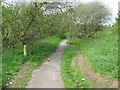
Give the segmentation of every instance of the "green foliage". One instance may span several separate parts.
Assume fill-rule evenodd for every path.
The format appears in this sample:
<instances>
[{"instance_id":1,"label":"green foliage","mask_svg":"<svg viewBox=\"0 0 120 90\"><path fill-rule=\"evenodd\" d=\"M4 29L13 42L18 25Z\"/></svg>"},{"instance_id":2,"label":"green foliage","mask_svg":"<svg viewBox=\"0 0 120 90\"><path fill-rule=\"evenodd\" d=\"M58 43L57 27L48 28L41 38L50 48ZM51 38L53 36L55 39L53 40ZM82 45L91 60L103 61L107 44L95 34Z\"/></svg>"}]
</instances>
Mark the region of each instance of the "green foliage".
<instances>
[{"instance_id":1,"label":"green foliage","mask_svg":"<svg viewBox=\"0 0 120 90\"><path fill-rule=\"evenodd\" d=\"M90 2L92 3L87 3L79 5L78 7L74 8L72 16L71 16L73 20L76 23L72 24L75 26L75 29L71 30L72 33L74 37L84 38L88 38L92 36L98 31L99 31L103 30L103 26L106 22L107 23L108 20L110 20L110 15L111 15L109 10L106 6L105 8L105 5L99 2Z\"/></svg>"},{"instance_id":2,"label":"green foliage","mask_svg":"<svg viewBox=\"0 0 120 90\"><path fill-rule=\"evenodd\" d=\"M80 9L81 13L78 13L76 15L71 12L70 7L68 8L65 7L69 4L53 2L54 3L40 2L22 3L11 3L3 2L2 7L2 23L3 21L2 30L3 50L3 77L2 81L4 86L15 73L19 70L19 66L25 62L27 61L32 62L35 66L39 65L42 61L54 51L58 44L60 40L65 38L69 35L72 37L77 37L81 38L90 36L87 34L94 34L95 33L90 30L94 31L98 30L102 28L102 23L97 23L102 19L102 21L107 21L107 17L102 14L108 15L107 9L103 6L100 10L99 7L99 3L98 5L90 4L82 5L84 8L75 9L76 12L79 12L79 9ZM87 44L91 41L92 41L92 39L87 41L81 41L84 43L80 43L81 40L74 40L72 39L67 42L70 45L75 45L75 48L69 48L70 46L68 48L65 53L66 56L63 56L64 61L63 62L64 66L61 67L66 69L65 70L63 69L63 75L69 79L64 79L66 86L67 87L71 87L72 85L75 87L86 87L90 84L86 81L84 82L80 80L83 76L77 66L75 68L71 68L70 66L71 60L78 48L76 49L75 50L76 46L81 46L82 49L82 45L86 43ZM23 56L23 44L27 44L27 57ZM78 21L78 17L85 24L79 26L76 22L76 18ZM96 18L92 18L87 19L87 17L92 17L95 12L97 14ZM78 70L77 76L74 77L73 72L75 71ZM107 41L111 43L112 38L109 40L105 38L106 42L105 44L108 44ZM88 51L87 48L89 46L85 45L86 49L82 52ZM92 9L96 10L92 14L90 13ZM95 7L97 6L98 10L97 12ZM110 54L112 59L115 57L112 57L112 52L111 54ZM110 44L109 48L112 47L112 44ZM107 75L108 73L112 72L107 69L108 70ZM67 84L66 83L70 81L68 80L71 80L71 82ZM82 18L84 15L86 19ZM78 83L77 78L81 84ZM115 75L117 75L115 73L114 77L117 78ZM62 12L62 11L66 9L66 11ZM67 52L70 50L69 54ZM88 10L86 12L85 9ZM100 16L101 18L97 18ZM98 45L97 43L98 47L101 47ZM68 72L64 71L68 70ZM106 46L107 48L107 45L103 45ZM115 67L114 65L112 68ZM102 71L99 72L102 73ZM78 75L81 74L81 76ZM90 23L88 24L85 23ZM56 37L53 36L58 36ZM94 43L90 44L91 45Z\"/></svg>"},{"instance_id":3,"label":"green foliage","mask_svg":"<svg viewBox=\"0 0 120 90\"><path fill-rule=\"evenodd\" d=\"M118 28L119 30L118 23L117 21L116 23L112 25L112 30L110 30L114 33L117 33L118 35Z\"/></svg>"},{"instance_id":4,"label":"green foliage","mask_svg":"<svg viewBox=\"0 0 120 90\"><path fill-rule=\"evenodd\" d=\"M2 8L3 14L2 12L3 20L2 18L3 25L2 29L3 41L3 46L6 47L10 47L8 48L15 47L21 45L25 43L26 44L33 42L35 42L46 37L53 36L60 34L63 35L66 31L67 24L65 23L66 13L48 14L44 14L47 12L51 10L57 9L57 7L55 7L51 6L57 3L44 3L32 2L30 3L15 3L7 5L8 6L3 5ZM43 8L44 6L45 10ZM63 36L62 37L63 39Z\"/></svg>"},{"instance_id":5,"label":"green foliage","mask_svg":"<svg viewBox=\"0 0 120 90\"><path fill-rule=\"evenodd\" d=\"M103 31L96 34L95 38L92 38L88 40L71 39L66 43L69 45L75 45L73 46L69 46L66 48L64 53L62 57L62 63L61 67L62 77L63 78L65 87L70 88L76 87L75 88L81 87L86 88L95 87L94 85L90 84L91 83L87 80L83 82L82 79L83 78L85 78L82 73L79 67L77 66L72 67L71 65L72 59L77 53L79 51L85 55L86 59L89 63L90 61L91 66L95 72L96 72L104 76L109 77L112 79L118 79L118 38L117 34L112 32L112 31ZM75 76L74 73L77 72L77 73ZM96 37L97 36L99 37Z\"/></svg>"},{"instance_id":6,"label":"green foliage","mask_svg":"<svg viewBox=\"0 0 120 90\"><path fill-rule=\"evenodd\" d=\"M65 38L66 36L65 32L69 32L73 37L77 37L81 38L88 37L94 34L94 31L100 30L103 26L101 25L108 20L107 18L109 15L109 11L100 3L93 3L83 4L73 9L73 12L71 12L70 8L65 8L69 10L62 12L63 13L54 10L58 9L62 10L59 7L59 5L61 5L65 7L68 5L63 3L54 3L56 2L50 3L39 2L23 3L16 3L5 5L8 3L3 2L2 9L3 13L2 14L2 21L3 23L2 28L3 42L3 46L6 47L15 47L24 44L28 44L32 42L36 42L37 40L42 39L46 37L58 35L61 38ZM100 11L96 11L96 8L100 9L98 10ZM86 10L88 11L84 11L84 7ZM95 13L90 13L93 11ZM48 14L47 12L52 12ZM98 22L101 21L102 19L102 22ZM96 16L93 15L96 14ZM81 19L80 20L80 21L77 20ZM81 20L82 24L80 22ZM44 6L44 10L43 8Z\"/></svg>"},{"instance_id":7,"label":"green foliage","mask_svg":"<svg viewBox=\"0 0 120 90\"><path fill-rule=\"evenodd\" d=\"M74 38L71 39L68 41L67 42L68 45L74 45L79 44L81 40L79 39L72 39Z\"/></svg>"},{"instance_id":8,"label":"green foliage","mask_svg":"<svg viewBox=\"0 0 120 90\"><path fill-rule=\"evenodd\" d=\"M75 52L77 52L79 48L75 46L68 46L65 50L65 51L62 56L62 60L61 69L62 76L64 83L65 88L80 88L95 87L88 81L90 80L82 80L82 78L85 78L82 73L79 67L80 66L74 65L76 66L71 66L72 62L72 59L74 55L75 57L77 53Z\"/></svg>"},{"instance_id":9,"label":"green foliage","mask_svg":"<svg viewBox=\"0 0 120 90\"><path fill-rule=\"evenodd\" d=\"M52 38L48 38L44 40L41 42L29 45L28 48L28 52L29 60L34 61L38 61L50 55L50 53L54 52L56 50L54 49L58 47L57 46L61 39L56 37Z\"/></svg>"},{"instance_id":10,"label":"green foliage","mask_svg":"<svg viewBox=\"0 0 120 90\"><path fill-rule=\"evenodd\" d=\"M107 36L103 37L96 38L88 40L81 41L80 46L79 44L80 48L80 51L82 51L91 64L93 68L96 72L106 76L108 76L114 79L117 79L118 77L118 35L116 34L108 34Z\"/></svg>"},{"instance_id":11,"label":"green foliage","mask_svg":"<svg viewBox=\"0 0 120 90\"><path fill-rule=\"evenodd\" d=\"M95 71L95 72L99 73L104 76L107 76L113 79L118 79L118 36L117 34L112 32L113 31L105 31L103 32L99 32L96 36L98 35L98 37L89 39L90 40L81 40L79 44L78 43L76 44L76 48L80 47L79 48L78 50L84 54L89 62L90 62L92 67ZM77 42L76 40L74 40L70 41L72 40L68 41L69 42L75 43ZM80 41L78 39L78 41L78 42ZM101 35L99 34L101 33Z\"/></svg>"},{"instance_id":12,"label":"green foliage","mask_svg":"<svg viewBox=\"0 0 120 90\"><path fill-rule=\"evenodd\" d=\"M45 57L49 56L57 47L58 44L61 39L66 38L66 36L65 34L68 27L68 23L64 22L66 21L67 14L64 12L65 13L60 12L61 8L58 7L64 5L63 9L67 7L66 6L64 3L50 2L52 3L42 2L33 2L27 3L15 2L11 3L3 1L1 7L2 5L2 30L3 58L3 81L3 85L5 85L14 74L19 70L19 66L23 64L24 62L28 61L35 65L39 65ZM23 56L23 44L26 44L27 46L27 57ZM53 37L56 36L58 37Z\"/></svg>"},{"instance_id":13,"label":"green foliage","mask_svg":"<svg viewBox=\"0 0 120 90\"><path fill-rule=\"evenodd\" d=\"M18 50L13 49L11 50L3 50L2 63L2 69L3 67L2 74L2 84L5 85L11 78L11 76L15 75L15 71L16 73L19 69L19 66L25 62L26 60L27 62L27 58L25 58L22 54L18 55L17 56L18 52L16 55L15 51L16 53ZM21 50L19 47L19 51Z\"/></svg>"},{"instance_id":14,"label":"green foliage","mask_svg":"<svg viewBox=\"0 0 120 90\"><path fill-rule=\"evenodd\" d=\"M114 28L112 29L113 33L119 33L120 35L120 11L118 14L118 18L116 18L116 19L117 22L111 26Z\"/></svg>"},{"instance_id":15,"label":"green foliage","mask_svg":"<svg viewBox=\"0 0 120 90\"><path fill-rule=\"evenodd\" d=\"M52 53L57 47L61 39L57 37L52 37L54 38L47 38L41 42L37 42L33 44L29 44L27 47L27 49L28 55L26 56L23 55L23 47L15 48L9 49L11 50L5 49L3 49L3 60L2 64L3 62L2 68L3 68L2 72L3 70L2 75L2 82L4 86L10 79L11 79L13 75L15 75L18 70L19 72L19 66L25 62L30 61L28 62L32 62L33 65L38 66L42 63L43 59L44 59Z\"/></svg>"},{"instance_id":16,"label":"green foliage","mask_svg":"<svg viewBox=\"0 0 120 90\"><path fill-rule=\"evenodd\" d=\"M65 34L61 34L63 35L58 35L58 37L61 37L59 38L64 39L68 36Z\"/></svg>"}]
</instances>

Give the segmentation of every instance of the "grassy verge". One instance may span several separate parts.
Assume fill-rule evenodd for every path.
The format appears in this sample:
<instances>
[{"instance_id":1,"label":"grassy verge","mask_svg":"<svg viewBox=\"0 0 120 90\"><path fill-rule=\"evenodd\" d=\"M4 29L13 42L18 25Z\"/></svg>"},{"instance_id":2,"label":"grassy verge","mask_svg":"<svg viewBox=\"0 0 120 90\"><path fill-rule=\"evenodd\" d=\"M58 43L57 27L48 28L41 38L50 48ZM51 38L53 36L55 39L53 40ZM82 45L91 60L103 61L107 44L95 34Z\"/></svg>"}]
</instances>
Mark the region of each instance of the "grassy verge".
<instances>
[{"instance_id":1,"label":"grassy verge","mask_svg":"<svg viewBox=\"0 0 120 90\"><path fill-rule=\"evenodd\" d=\"M76 63L73 67L71 64L72 64L72 60L73 56L75 56L77 54L78 48L77 46L69 46L65 49L65 53L64 51L62 58L61 71L62 76L64 83L65 88L83 88L92 87L96 87L92 85L89 81L90 80L83 80L87 77L84 77L80 69L79 68L79 67Z\"/></svg>"},{"instance_id":2,"label":"grassy verge","mask_svg":"<svg viewBox=\"0 0 120 90\"><path fill-rule=\"evenodd\" d=\"M6 83L8 83L9 80L19 71L20 67L20 65L21 65L25 62L29 62L30 65L27 66L28 67L30 66L30 68L28 68L24 71L22 71L27 73L23 74L21 72L21 76L19 75L18 74L18 79L19 77L23 77L22 79L18 80L19 84L18 86L12 86L15 87L19 87L24 88L27 83L28 79L24 79L31 76L31 74L32 70L39 66L45 58L51 54L51 53L55 51L55 50L58 46L61 39L57 37L52 37L54 38L47 38L41 42L35 42L37 43L27 45L27 50L28 54L25 58L25 56L23 56L23 48L21 48L21 47L8 50L9 49L3 49L2 62L3 60L2 65L2 69L3 67L2 74L2 82L4 87Z\"/></svg>"},{"instance_id":3,"label":"grassy verge","mask_svg":"<svg viewBox=\"0 0 120 90\"><path fill-rule=\"evenodd\" d=\"M65 87L69 88L84 87L90 88L91 87L93 88L89 81L82 81L82 78L84 78L81 71L77 66L73 67L71 65L72 59L75 55L76 57L76 52L82 52L88 61L91 65L93 69L96 72L104 76L110 77L112 79L118 79L118 35L116 33L108 32L102 32L102 34L97 35L93 38L92 38L88 40L72 39L67 42L69 45L65 50L65 51L62 57L62 65L61 69L62 77L64 81ZM74 74L77 70L77 74L75 76ZM96 38L95 38L96 36L98 37Z\"/></svg>"},{"instance_id":4,"label":"grassy verge","mask_svg":"<svg viewBox=\"0 0 120 90\"><path fill-rule=\"evenodd\" d=\"M100 37L88 40L84 40L80 42L79 47L80 45L80 51L85 55L87 59L91 64L92 68L98 73L99 73L104 76L107 76L113 79L118 79L118 35L116 34L109 34L103 37Z\"/></svg>"}]
</instances>

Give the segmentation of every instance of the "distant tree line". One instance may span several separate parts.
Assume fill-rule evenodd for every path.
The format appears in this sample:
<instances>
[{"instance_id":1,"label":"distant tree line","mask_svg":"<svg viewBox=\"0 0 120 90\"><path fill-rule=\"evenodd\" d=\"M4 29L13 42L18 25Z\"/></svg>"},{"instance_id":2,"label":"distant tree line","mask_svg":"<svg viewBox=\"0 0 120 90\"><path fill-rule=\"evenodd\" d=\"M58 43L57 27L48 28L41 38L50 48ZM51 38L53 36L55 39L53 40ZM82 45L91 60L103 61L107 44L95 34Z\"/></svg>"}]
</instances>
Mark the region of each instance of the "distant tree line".
<instances>
[{"instance_id":1,"label":"distant tree line","mask_svg":"<svg viewBox=\"0 0 120 90\"><path fill-rule=\"evenodd\" d=\"M55 2L51 3L45 2L37 3L39 2L21 3L9 3L3 2L2 9L2 28L3 46L8 47L10 47L29 43L34 42L38 40L42 39L46 37L52 36L60 34L64 34L66 31L67 23L65 22L66 17L66 13L62 13L64 9L69 9L69 5L64 3Z\"/></svg>"},{"instance_id":2,"label":"distant tree line","mask_svg":"<svg viewBox=\"0 0 120 90\"><path fill-rule=\"evenodd\" d=\"M17 3L11 3L3 2L2 7L2 33L3 47L13 47L29 43L35 42L46 37L60 35L64 35L66 32L70 34L71 37L86 38L88 38L95 34L98 31L102 30L104 24L110 19L110 14L111 16L109 9L102 4L103 3L95 2L77 5L71 5L71 3L67 2L53 2L51 3L47 2L43 2Z\"/></svg>"}]
</instances>

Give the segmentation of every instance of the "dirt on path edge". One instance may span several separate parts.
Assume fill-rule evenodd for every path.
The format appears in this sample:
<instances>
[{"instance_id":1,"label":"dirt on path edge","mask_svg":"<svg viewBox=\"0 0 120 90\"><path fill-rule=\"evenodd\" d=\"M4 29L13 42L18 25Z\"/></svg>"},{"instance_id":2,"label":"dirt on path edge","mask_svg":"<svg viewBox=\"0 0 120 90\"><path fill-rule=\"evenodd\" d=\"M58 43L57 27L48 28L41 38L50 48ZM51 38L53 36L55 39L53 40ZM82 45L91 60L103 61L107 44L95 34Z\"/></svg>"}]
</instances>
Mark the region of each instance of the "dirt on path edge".
<instances>
[{"instance_id":1,"label":"dirt on path edge","mask_svg":"<svg viewBox=\"0 0 120 90\"><path fill-rule=\"evenodd\" d=\"M76 61L81 70L84 76L88 78L89 79L91 83L95 84L97 87L98 88L118 88L118 82L119 81L115 80L114 81L107 77L104 77L97 73L95 73L94 69L93 71L90 64L85 58L83 54L79 53L77 53L79 54L74 57L73 58L72 63L74 64Z\"/></svg>"}]
</instances>

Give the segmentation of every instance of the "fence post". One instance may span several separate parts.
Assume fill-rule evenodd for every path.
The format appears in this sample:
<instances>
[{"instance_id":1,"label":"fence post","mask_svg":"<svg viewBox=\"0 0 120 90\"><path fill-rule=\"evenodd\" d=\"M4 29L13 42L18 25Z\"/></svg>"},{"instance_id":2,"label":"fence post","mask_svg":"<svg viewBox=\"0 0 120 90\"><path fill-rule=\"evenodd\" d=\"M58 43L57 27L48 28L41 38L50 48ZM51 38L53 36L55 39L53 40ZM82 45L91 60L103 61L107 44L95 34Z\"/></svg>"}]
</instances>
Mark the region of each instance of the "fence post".
<instances>
[{"instance_id":1,"label":"fence post","mask_svg":"<svg viewBox=\"0 0 120 90\"><path fill-rule=\"evenodd\" d=\"M26 46L25 44L24 46L24 56L26 56L27 55Z\"/></svg>"}]
</instances>

